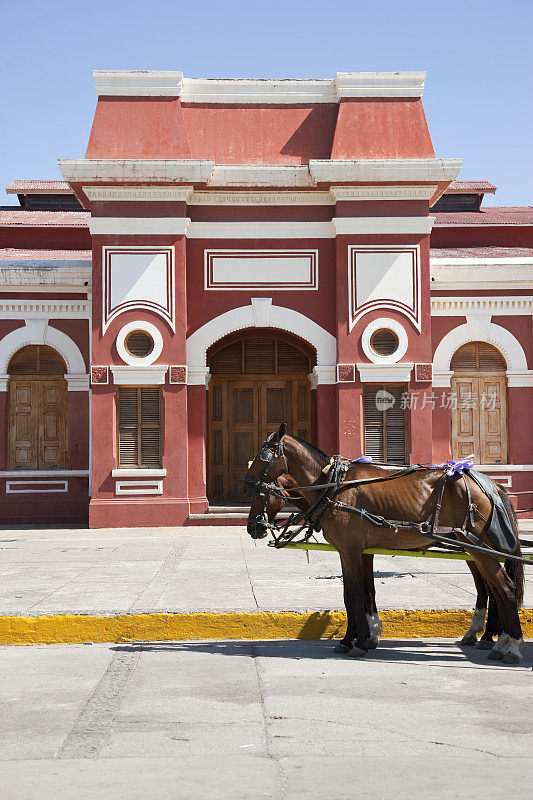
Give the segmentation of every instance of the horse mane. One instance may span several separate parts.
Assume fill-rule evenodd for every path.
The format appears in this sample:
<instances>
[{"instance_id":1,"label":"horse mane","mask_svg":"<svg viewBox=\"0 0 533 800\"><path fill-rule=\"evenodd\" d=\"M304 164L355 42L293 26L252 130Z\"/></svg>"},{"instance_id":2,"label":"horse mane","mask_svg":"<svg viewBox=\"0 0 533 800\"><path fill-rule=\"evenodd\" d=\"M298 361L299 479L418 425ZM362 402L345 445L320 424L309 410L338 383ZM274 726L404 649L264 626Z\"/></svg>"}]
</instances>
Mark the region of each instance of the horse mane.
<instances>
[{"instance_id":1,"label":"horse mane","mask_svg":"<svg viewBox=\"0 0 533 800\"><path fill-rule=\"evenodd\" d=\"M330 461L330 457L323 451L317 447L306 441L290 433L291 438L292 438L300 444L309 452L317 458L322 460L325 464L323 466Z\"/></svg>"}]
</instances>

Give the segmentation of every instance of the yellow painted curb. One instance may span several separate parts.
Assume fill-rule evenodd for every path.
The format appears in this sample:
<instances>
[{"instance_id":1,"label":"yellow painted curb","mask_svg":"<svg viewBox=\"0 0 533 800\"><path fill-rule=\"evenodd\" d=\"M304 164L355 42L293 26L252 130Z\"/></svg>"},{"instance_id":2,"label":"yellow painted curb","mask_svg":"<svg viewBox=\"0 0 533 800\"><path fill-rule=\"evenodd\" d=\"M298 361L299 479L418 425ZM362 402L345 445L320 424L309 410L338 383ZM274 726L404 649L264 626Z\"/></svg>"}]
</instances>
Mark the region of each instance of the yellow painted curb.
<instances>
[{"instance_id":1,"label":"yellow painted curb","mask_svg":"<svg viewBox=\"0 0 533 800\"><path fill-rule=\"evenodd\" d=\"M107 616L62 614L35 617L13 616L0 616L0 644L9 645L99 642L196 640L215 639L304 639L337 638L342 635L346 621L346 614L340 610L308 613L283 612L259 613L236 613L232 612L131 614ZM449 638L461 637L470 625L471 612L464 610L390 610L380 612L384 637L405 639L426 637ZM524 637L533 637L533 609L523 609L520 614Z\"/></svg>"}]
</instances>

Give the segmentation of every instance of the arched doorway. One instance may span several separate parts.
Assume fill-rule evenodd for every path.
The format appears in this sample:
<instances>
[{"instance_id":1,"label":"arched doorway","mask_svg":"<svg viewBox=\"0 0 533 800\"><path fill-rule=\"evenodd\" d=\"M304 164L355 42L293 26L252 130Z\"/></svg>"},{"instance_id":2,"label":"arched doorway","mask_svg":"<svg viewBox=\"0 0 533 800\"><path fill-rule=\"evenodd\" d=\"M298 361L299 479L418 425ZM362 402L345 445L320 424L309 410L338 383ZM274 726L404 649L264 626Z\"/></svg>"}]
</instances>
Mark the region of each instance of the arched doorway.
<instances>
[{"instance_id":1,"label":"arched doorway","mask_svg":"<svg viewBox=\"0 0 533 800\"><path fill-rule=\"evenodd\" d=\"M44 345L27 345L14 354L8 365L9 382L8 387L8 469L50 469L66 467L67 443L67 384L64 377L67 368L61 356L51 347Z\"/></svg>"},{"instance_id":2,"label":"arched doorway","mask_svg":"<svg viewBox=\"0 0 533 800\"><path fill-rule=\"evenodd\" d=\"M473 453L476 462L481 464L500 463L507 463L507 403L506 364L502 355L495 347L485 342L472 341L459 348L452 357L450 367L453 372L451 380L451 390L456 402L452 404L452 454L454 458L461 458Z\"/></svg>"},{"instance_id":3,"label":"arched doorway","mask_svg":"<svg viewBox=\"0 0 533 800\"><path fill-rule=\"evenodd\" d=\"M254 330L248 334L228 337L214 345L208 353L208 364L211 375L208 392L209 452L208 494L210 500L218 503L243 501L242 476L247 468L248 461L253 458L268 435L276 430L282 422L287 422L290 431L307 440L312 440L310 381L308 377L313 365L312 354L303 342L295 342L293 337L271 330L265 331Z\"/></svg>"}]
</instances>

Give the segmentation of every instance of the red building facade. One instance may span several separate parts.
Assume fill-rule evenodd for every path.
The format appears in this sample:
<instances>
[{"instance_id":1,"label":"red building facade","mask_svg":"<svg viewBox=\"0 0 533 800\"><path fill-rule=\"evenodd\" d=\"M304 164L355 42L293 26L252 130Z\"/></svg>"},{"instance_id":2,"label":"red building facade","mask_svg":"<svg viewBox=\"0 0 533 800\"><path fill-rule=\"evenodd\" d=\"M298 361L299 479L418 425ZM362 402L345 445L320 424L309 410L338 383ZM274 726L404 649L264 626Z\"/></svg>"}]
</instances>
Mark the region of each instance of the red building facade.
<instances>
[{"instance_id":1,"label":"red building facade","mask_svg":"<svg viewBox=\"0 0 533 800\"><path fill-rule=\"evenodd\" d=\"M339 73L333 81L248 81L187 79L177 72L96 72L98 102L85 159L59 161L65 182L15 181L8 190L19 195L21 208L0 210L2 293L0 315L1 521L88 521L91 527L174 525L205 521L209 505L240 503L240 477L264 438L284 420L294 432L329 452L357 458L363 452L390 463L439 462L473 453L480 468L515 492L531 487L533 468L533 367L532 356L533 214L531 208L481 208L483 194L496 191L489 183L456 182L462 161L435 157L422 105L424 73Z\"/></svg>"}]
</instances>

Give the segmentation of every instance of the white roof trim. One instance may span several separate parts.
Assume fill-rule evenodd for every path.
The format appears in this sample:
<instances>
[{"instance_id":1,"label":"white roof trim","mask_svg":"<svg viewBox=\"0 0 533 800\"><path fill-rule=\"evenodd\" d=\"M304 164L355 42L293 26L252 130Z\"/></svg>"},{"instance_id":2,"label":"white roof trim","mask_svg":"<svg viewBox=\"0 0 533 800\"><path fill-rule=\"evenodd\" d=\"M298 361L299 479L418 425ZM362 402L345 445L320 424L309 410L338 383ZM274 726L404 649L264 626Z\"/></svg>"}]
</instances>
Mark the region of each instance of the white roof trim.
<instances>
[{"instance_id":1,"label":"white roof trim","mask_svg":"<svg viewBox=\"0 0 533 800\"><path fill-rule=\"evenodd\" d=\"M335 235L384 234L430 234L435 217L421 217L337 217L332 220Z\"/></svg>"},{"instance_id":2,"label":"white roof trim","mask_svg":"<svg viewBox=\"0 0 533 800\"><path fill-rule=\"evenodd\" d=\"M188 205L211 205L244 206L255 205L259 206L316 205L334 205L335 201L331 194L326 191L286 191L282 192L268 191L216 191L194 191L188 201Z\"/></svg>"},{"instance_id":3,"label":"white roof trim","mask_svg":"<svg viewBox=\"0 0 533 800\"><path fill-rule=\"evenodd\" d=\"M143 217L125 218L119 217L92 217L88 224L91 235L185 235L190 223L190 218L168 217L159 218Z\"/></svg>"},{"instance_id":4,"label":"white roof trim","mask_svg":"<svg viewBox=\"0 0 533 800\"><path fill-rule=\"evenodd\" d=\"M503 259L499 258L469 259L456 258L442 259L430 258L431 290L445 290L449 291L466 290L509 289L533 289L533 258L516 258Z\"/></svg>"},{"instance_id":5,"label":"white roof trim","mask_svg":"<svg viewBox=\"0 0 533 800\"><path fill-rule=\"evenodd\" d=\"M188 183L205 183L211 175L214 165L214 160L182 159L59 159L58 164L64 179L68 182L89 182L93 181L99 183L113 181L136 183L151 181L163 183L183 182Z\"/></svg>"},{"instance_id":6,"label":"white roof trim","mask_svg":"<svg viewBox=\"0 0 533 800\"><path fill-rule=\"evenodd\" d=\"M420 98L423 92L426 73L418 71L410 72L338 72L334 79L218 79L184 78L181 71L97 71L93 72L97 96L181 96L182 102L194 103L285 104L336 103L343 98L368 97Z\"/></svg>"},{"instance_id":7,"label":"white roof trim","mask_svg":"<svg viewBox=\"0 0 533 800\"><path fill-rule=\"evenodd\" d=\"M253 221L251 222L191 222L187 234L187 238L202 239L328 239L336 236L331 222L326 221L316 222L297 222Z\"/></svg>"},{"instance_id":8,"label":"white roof trim","mask_svg":"<svg viewBox=\"0 0 533 800\"><path fill-rule=\"evenodd\" d=\"M163 202L167 201L178 202L188 201L193 191L193 186L188 186L183 186L95 186L84 186L81 188L91 202L134 201L154 201Z\"/></svg>"},{"instance_id":9,"label":"white roof trim","mask_svg":"<svg viewBox=\"0 0 533 800\"><path fill-rule=\"evenodd\" d=\"M331 186L329 190L336 202L341 201L389 200L430 200L438 189L438 185L432 185L377 186Z\"/></svg>"},{"instance_id":10,"label":"white roof trim","mask_svg":"<svg viewBox=\"0 0 533 800\"><path fill-rule=\"evenodd\" d=\"M250 187L273 186L304 187L313 187L315 183L306 165L299 166L277 165L216 165L208 181L208 186L229 186Z\"/></svg>"},{"instance_id":11,"label":"white roof trim","mask_svg":"<svg viewBox=\"0 0 533 800\"><path fill-rule=\"evenodd\" d=\"M463 316L474 313L486 313L492 315L531 315L533 311L533 296L476 296L472 297L458 296L441 297L431 298L431 316Z\"/></svg>"},{"instance_id":12,"label":"white roof trim","mask_svg":"<svg viewBox=\"0 0 533 800\"><path fill-rule=\"evenodd\" d=\"M323 182L330 183L387 182L406 181L419 182L452 181L456 179L462 166L462 159L428 159L364 159L342 160L310 159L309 164L310 173L317 183Z\"/></svg>"},{"instance_id":13,"label":"white roof trim","mask_svg":"<svg viewBox=\"0 0 533 800\"><path fill-rule=\"evenodd\" d=\"M97 96L167 96L178 97L182 91L183 73L179 71L108 71L94 70L93 74Z\"/></svg>"}]
</instances>

